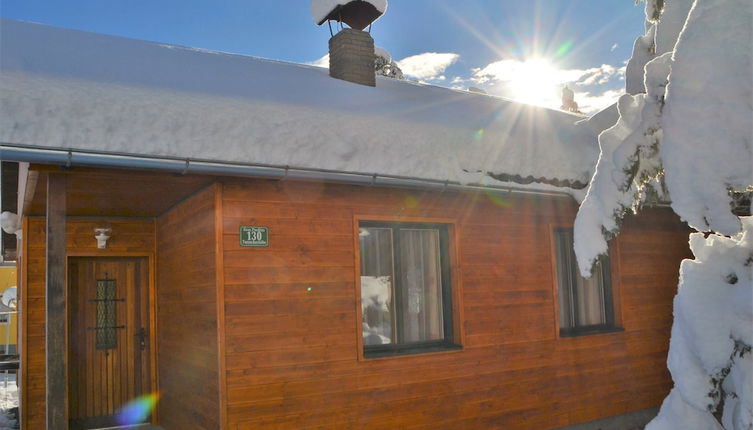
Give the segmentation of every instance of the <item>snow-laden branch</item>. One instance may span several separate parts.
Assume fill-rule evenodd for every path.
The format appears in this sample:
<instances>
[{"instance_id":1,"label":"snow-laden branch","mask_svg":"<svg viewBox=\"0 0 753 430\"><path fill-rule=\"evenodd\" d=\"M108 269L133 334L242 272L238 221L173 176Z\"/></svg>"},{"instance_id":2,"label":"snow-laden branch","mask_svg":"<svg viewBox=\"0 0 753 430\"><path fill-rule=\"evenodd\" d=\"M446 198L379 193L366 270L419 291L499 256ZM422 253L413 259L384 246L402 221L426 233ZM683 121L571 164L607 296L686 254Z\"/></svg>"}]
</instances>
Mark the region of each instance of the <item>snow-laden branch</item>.
<instances>
[{"instance_id":1,"label":"snow-laden branch","mask_svg":"<svg viewBox=\"0 0 753 430\"><path fill-rule=\"evenodd\" d=\"M655 191L671 199L672 209L691 227L702 233L691 234L690 245L696 260L686 260L681 264L680 281L674 303L674 318L668 363L675 386L647 430L682 430L753 429L753 220L753 216L740 217L732 211L736 193L753 191L753 4L750 0L694 0L656 0L647 0L646 14L650 24L645 35L636 40L634 56L628 65L626 80L628 93L618 101L619 121L599 136L600 159L575 223L575 247L581 271L587 276L595 259L607 250L606 239L618 233L621 219L628 210L637 210L648 192ZM642 89L637 83L642 71Z\"/></svg>"}]
</instances>

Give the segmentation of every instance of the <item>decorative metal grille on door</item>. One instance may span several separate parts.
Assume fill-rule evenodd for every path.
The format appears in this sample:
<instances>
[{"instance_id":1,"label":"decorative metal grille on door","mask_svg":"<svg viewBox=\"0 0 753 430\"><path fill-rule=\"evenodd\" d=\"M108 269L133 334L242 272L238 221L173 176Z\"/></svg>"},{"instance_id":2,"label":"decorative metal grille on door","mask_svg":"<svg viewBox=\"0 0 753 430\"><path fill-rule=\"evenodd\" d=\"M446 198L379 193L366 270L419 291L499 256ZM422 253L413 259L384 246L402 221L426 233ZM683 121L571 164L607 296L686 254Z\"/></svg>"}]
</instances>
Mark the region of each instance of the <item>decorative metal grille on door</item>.
<instances>
[{"instance_id":1,"label":"decorative metal grille on door","mask_svg":"<svg viewBox=\"0 0 753 430\"><path fill-rule=\"evenodd\" d=\"M122 325L118 327L117 322L117 309L116 304L126 300L117 298L116 280L112 279L107 279L107 274L105 279L101 280L97 280L96 298L92 300L96 305L96 326L90 329L96 330L96 349L101 350L117 349L117 339L116 330L126 328Z\"/></svg>"}]
</instances>

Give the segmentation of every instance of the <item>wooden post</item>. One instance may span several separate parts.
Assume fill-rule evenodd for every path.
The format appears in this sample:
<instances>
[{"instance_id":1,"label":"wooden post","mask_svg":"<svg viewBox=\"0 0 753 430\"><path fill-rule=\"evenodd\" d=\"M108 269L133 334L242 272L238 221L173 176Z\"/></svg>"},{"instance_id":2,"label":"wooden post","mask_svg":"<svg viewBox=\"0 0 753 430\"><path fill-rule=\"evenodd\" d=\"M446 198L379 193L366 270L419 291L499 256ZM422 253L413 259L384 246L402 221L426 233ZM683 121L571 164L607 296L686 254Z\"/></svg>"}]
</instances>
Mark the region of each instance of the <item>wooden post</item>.
<instances>
[{"instance_id":1,"label":"wooden post","mask_svg":"<svg viewBox=\"0 0 753 430\"><path fill-rule=\"evenodd\" d=\"M66 175L51 172L48 176L47 190L46 221L46 387L46 410L47 430L63 430L68 428L68 413L67 406L68 400L67 361L67 306L66 283Z\"/></svg>"}]
</instances>

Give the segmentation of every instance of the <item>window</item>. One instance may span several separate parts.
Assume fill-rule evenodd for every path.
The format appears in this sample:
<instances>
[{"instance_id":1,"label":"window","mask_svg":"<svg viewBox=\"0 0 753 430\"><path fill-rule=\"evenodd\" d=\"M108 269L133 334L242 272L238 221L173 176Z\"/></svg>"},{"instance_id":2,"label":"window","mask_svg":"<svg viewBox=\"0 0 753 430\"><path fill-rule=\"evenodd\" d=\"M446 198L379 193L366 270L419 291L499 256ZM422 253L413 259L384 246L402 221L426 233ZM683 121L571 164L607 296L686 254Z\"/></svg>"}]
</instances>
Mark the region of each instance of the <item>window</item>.
<instances>
[{"instance_id":1,"label":"window","mask_svg":"<svg viewBox=\"0 0 753 430\"><path fill-rule=\"evenodd\" d=\"M591 279L586 279L581 276L577 264L573 246L573 228L557 228L555 232L556 259L560 329L560 336L568 336L615 331L619 330L615 326L609 258L603 255L596 264Z\"/></svg>"},{"instance_id":2,"label":"window","mask_svg":"<svg viewBox=\"0 0 753 430\"><path fill-rule=\"evenodd\" d=\"M362 331L365 357L371 357L459 348L453 344L452 299L450 280L447 225L441 224L370 222L359 223L361 286Z\"/></svg>"},{"instance_id":3,"label":"window","mask_svg":"<svg viewBox=\"0 0 753 430\"><path fill-rule=\"evenodd\" d=\"M117 320L116 313L116 304L118 300L116 297L116 281L113 279L105 279L103 280L97 280L96 291L96 298L94 301L96 304L96 350L102 350L113 349L117 348L117 339L115 330L120 328L115 325Z\"/></svg>"},{"instance_id":4,"label":"window","mask_svg":"<svg viewBox=\"0 0 753 430\"><path fill-rule=\"evenodd\" d=\"M1 314L0 315L0 325L5 325L9 324L9 314L5 313Z\"/></svg>"}]
</instances>

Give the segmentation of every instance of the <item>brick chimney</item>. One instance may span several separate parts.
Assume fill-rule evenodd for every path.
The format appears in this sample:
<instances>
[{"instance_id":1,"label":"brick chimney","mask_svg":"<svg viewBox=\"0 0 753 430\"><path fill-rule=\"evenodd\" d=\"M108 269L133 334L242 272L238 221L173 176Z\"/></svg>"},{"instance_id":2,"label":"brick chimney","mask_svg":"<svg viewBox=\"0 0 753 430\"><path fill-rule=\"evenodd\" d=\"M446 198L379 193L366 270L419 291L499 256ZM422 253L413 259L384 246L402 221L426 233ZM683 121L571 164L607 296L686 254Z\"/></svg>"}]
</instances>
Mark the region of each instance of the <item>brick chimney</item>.
<instances>
[{"instance_id":1,"label":"brick chimney","mask_svg":"<svg viewBox=\"0 0 753 430\"><path fill-rule=\"evenodd\" d=\"M363 85L376 87L375 63L375 47L373 38L367 32L351 28L344 28L329 40L330 65L329 70L332 77Z\"/></svg>"}]
</instances>

